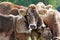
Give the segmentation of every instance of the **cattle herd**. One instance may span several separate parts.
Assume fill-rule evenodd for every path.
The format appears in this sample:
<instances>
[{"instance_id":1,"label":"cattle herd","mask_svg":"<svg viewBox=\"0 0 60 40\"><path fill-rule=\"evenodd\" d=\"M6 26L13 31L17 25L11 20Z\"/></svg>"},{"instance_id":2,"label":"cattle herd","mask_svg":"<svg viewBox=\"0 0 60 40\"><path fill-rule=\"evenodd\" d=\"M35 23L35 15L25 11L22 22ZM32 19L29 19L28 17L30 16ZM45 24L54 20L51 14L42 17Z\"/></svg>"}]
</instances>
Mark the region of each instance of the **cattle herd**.
<instances>
[{"instance_id":1,"label":"cattle herd","mask_svg":"<svg viewBox=\"0 0 60 40\"><path fill-rule=\"evenodd\" d=\"M41 2L40 2L35 5L36 4L31 4L27 7L21 5L17 5L10 2L0 2L0 40L60 40L60 13L56 10L52 8L52 5L46 5Z\"/></svg>"}]
</instances>

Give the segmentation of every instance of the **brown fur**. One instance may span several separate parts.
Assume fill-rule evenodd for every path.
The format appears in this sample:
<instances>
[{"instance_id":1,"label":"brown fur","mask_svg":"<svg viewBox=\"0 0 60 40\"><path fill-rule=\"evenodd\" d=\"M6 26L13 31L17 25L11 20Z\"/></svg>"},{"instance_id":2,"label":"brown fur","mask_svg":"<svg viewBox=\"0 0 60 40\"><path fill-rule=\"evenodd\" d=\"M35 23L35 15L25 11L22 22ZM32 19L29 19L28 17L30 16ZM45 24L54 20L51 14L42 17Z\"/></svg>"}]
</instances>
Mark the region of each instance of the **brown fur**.
<instances>
[{"instance_id":1,"label":"brown fur","mask_svg":"<svg viewBox=\"0 0 60 40\"><path fill-rule=\"evenodd\" d=\"M16 22L16 30L17 32L16 32L16 38L17 38L17 40L28 40L29 36L28 28L27 28L28 27L26 22L27 20L26 21L25 14L26 14L26 10L25 9L20 9L18 10L19 14L17 19L17 22ZM27 27L26 27L27 26ZM22 30L23 29L23 30Z\"/></svg>"},{"instance_id":2,"label":"brown fur","mask_svg":"<svg viewBox=\"0 0 60 40\"><path fill-rule=\"evenodd\" d=\"M0 5L0 13L5 14L9 14L11 10L11 14L12 12L14 15L18 14L17 10L15 9L18 8L16 9L25 8L25 7L20 5L16 5L10 2L1 2ZM15 12L16 14L14 14ZM13 10L13 8L14 8L14 9Z\"/></svg>"},{"instance_id":3,"label":"brown fur","mask_svg":"<svg viewBox=\"0 0 60 40\"><path fill-rule=\"evenodd\" d=\"M8 14L19 15L18 10L17 8L13 8L9 11L10 13Z\"/></svg>"},{"instance_id":4,"label":"brown fur","mask_svg":"<svg viewBox=\"0 0 60 40\"><path fill-rule=\"evenodd\" d=\"M59 37L60 35L60 31L59 33L60 29L59 31L60 26L59 28L60 23L59 19L60 21L60 17L59 14L60 16L59 12L58 12L55 10L49 10L51 11L48 10L46 14L47 14L46 17L43 18L44 21L48 28L49 27L52 31L53 37ZM59 22L59 23L58 24L58 22Z\"/></svg>"},{"instance_id":5,"label":"brown fur","mask_svg":"<svg viewBox=\"0 0 60 40\"><path fill-rule=\"evenodd\" d=\"M13 18L8 16L8 15L0 15L0 33L2 36L4 36L2 37L3 40L9 40L11 34L11 35L14 29L14 25L13 25ZM4 39L5 37L7 37L6 39ZM3 37L4 37L4 38Z\"/></svg>"},{"instance_id":6,"label":"brown fur","mask_svg":"<svg viewBox=\"0 0 60 40\"><path fill-rule=\"evenodd\" d=\"M41 19L41 17L39 16L39 12L37 10L35 5L30 5L30 7L29 6L28 13L32 14L30 15L31 17L34 16L36 24L37 23L37 29L32 29L32 31L31 31L31 38L32 38L32 40L35 40L34 37L36 37L36 40L38 40L39 39L40 40L40 36L42 40L44 40L43 36L42 36L43 34L40 33L44 32L42 30L39 29L39 27L42 25L42 22L43 20ZM30 18L32 22L34 22L32 21L33 18L32 19ZM40 30L40 32L38 32L38 29ZM29 21L29 22L31 22ZM42 32L41 31L42 31Z\"/></svg>"}]
</instances>

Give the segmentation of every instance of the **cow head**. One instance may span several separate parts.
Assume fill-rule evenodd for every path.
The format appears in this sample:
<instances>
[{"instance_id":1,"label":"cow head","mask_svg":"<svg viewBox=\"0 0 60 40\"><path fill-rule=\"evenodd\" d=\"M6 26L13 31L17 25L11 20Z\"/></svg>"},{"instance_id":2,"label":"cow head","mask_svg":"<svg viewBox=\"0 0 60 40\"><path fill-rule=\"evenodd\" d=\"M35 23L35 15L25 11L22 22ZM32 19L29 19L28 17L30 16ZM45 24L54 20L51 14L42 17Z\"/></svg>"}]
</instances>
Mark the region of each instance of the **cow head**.
<instances>
[{"instance_id":1,"label":"cow head","mask_svg":"<svg viewBox=\"0 0 60 40\"><path fill-rule=\"evenodd\" d=\"M36 21L35 17L36 19L35 15L36 16L35 12L36 6L34 4L30 4L32 5L29 5L27 12L28 17L27 15L27 17L29 25L29 28L32 29L36 29L37 28Z\"/></svg>"},{"instance_id":2,"label":"cow head","mask_svg":"<svg viewBox=\"0 0 60 40\"><path fill-rule=\"evenodd\" d=\"M31 29L35 29L45 27L43 24L43 21L39 15L39 13L37 9L36 10L36 5L32 4L31 4L28 9L28 13L27 11L28 15L28 17L29 27Z\"/></svg>"}]
</instances>

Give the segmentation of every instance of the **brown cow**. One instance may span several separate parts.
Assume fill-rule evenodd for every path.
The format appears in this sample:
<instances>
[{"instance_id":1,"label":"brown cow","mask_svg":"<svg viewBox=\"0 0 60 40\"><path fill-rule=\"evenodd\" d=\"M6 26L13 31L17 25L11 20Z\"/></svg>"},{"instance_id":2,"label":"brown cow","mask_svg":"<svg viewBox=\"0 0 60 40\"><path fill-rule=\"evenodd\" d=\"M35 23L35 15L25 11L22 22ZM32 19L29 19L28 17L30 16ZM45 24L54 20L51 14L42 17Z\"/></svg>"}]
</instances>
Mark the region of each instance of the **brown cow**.
<instances>
[{"instance_id":1,"label":"brown cow","mask_svg":"<svg viewBox=\"0 0 60 40\"><path fill-rule=\"evenodd\" d=\"M44 29L45 26L43 20L39 15L38 11L37 12L36 5L32 4L28 7L28 12L31 15L29 16L30 19L29 19L30 21L29 21L29 24L31 24L29 27L30 27L31 30L31 38L32 38L32 40L35 40L35 38L34 37L38 38L36 40L38 40L43 34L41 35L42 32L41 32L42 30L40 31L40 29L42 29L42 26ZM33 24L36 24L36 25L33 25ZM42 40L44 40L43 37ZM39 33L38 30L39 30ZM34 20L32 21L32 20ZM31 18L30 17L31 17ZM32 23L32 24L31 23Z\"/></svg>"},{"instance_id":2,"label":"brown cow","mask_svg":"<svg viewBox=\"0 0 60 40\"><path fill-rule=\"evenodd\" d=\"M41 24L44 24L44 22L41 22L41 20L45 19L45 17L46 15L42 15L45 14L47 12L47 9L42 7L39 7L42 8L41 10L35 9L35 8L37 8L37 6L33 5L31 7L28 8L31 8L30 10L32 9L32 11L30 13L33 13L34 15L36 15L35 17L37 16L38 17L36 21L39 21L37 23L38 26L37 27L39 28L37 30L32 30L32 37L34 36L36 36L38 40L40 38L40 40L51 40L51 38L52 36L48 36L48 35L53 35L51 34L51 30L48 31L48 30L44 31L39 29L40 26L41 26ZM46 32L47 31L47 33L45 34L44 32ZM46 35L44 39L44 35ZM41 16L43 19L41 19ZM34 40L34 38L31 39ZM34 14L33 12L35 12ZM37 14L39 15L37 16ZM49 32L50 34L48 34ZM42 36L40 37L40 35ZM46 36L48 36L48 37L46 37ZM49 38L49 39L46 38ZM42 6L42 5L41 6ZM34 10L33 10L34 9ZM37 10L37 11L36 10ZM40 12L39 12L40 11ZM39 12L39 13L38 12ZM40 19L40 20L39 20ZM47 34L47 35L46 35Z\"/></svg>"},{"instance_id":3,"label":"brown cow","mask_svg":"<svg viewBox=\"0 0 60 40\"><path fill-rule=\"evenodd\" d=\"M60 36L60 31L59 33L60 30L60 26L59 28L60 23L59 19L60 21L60 16L59 18L60 14L56 11L49 11L47 16L45 20L46 25L50 27L53 32L51 33L53 33L53 37L59 37ZM48 19L49 19L49 20L48 21ZM60 38L59 38L59 39L60 39Z\"/></svg>"},{"instance_id":4,"label":"brown cow","mask_svg":"<svg viewBox=\"0 0 60 40\"><path fill-rule=\"evenodd\" d=\"M10 37L14 29L13 21L13 17L6 15L1 15L0 13L0 40L10 40Z\"/></svg>"},{"instance_id":5,"label":"brown cow","mask_svg":"<svg viewBox=\"0 0 60 40\"><path fill-rule=\"evenodd\" d=\"M12 8L9 12L9 14L15 15L19 15L18 10L18 8Z\"/></svg>"},{"instance_id":6,"label":"brown cow","mask_svg":"<svg viewBox=\"0 0 60 40\"><path fill-rule=\"evenodd\" d=\"M50 28L53 36L52 35L53 39L53 40L60 39L60 31L59 33L60 29L60 26L59 28L60 23L59 19L60 21L60 16L59 12L51 8L47 10L44 11L46 11L44 16L42 16L42 17L44 21L48 28L49 27ZM44 12L43 9L42 11ZM57 39L54 39L55 38Z\"/></svg>"},{"instance_id":7,"label":"brown cow","mask_svg":"<svg viewBox=\"0 0 60 40\"><path fill-rule=\"evenodd\" d=\"M28 30L26 21L27 21L25 17L24 17L26 14L26 10L24 9L20 9L18 10L19 14L17 18L16 29L16 36L17 40L28 40L29 36L29 31Z\"/></svg>"}]
</instances>

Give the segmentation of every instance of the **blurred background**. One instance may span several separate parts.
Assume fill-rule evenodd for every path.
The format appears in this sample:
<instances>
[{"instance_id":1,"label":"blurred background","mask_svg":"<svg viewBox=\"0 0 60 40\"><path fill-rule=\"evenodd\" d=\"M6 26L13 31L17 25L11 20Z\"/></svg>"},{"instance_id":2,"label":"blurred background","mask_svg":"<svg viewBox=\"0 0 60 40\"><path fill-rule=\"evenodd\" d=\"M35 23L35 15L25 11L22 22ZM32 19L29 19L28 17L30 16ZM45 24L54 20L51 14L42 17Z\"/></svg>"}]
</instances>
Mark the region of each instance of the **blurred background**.
<instances>
[{"instance_id":1,"label":"blurred background","mask_svg":"<svg viewBox=\"0 0 60 40\"><path fill-rule=\"evenodd\" d=\"M42 2L46 5L51 4L52 5L54 9L60 10L60 0L0 0L0 2L7 1L7 2L11 2L15 4L26 6L28 6L30 4L37 4L38 2Z\"/></svg>"}]
</instances>

